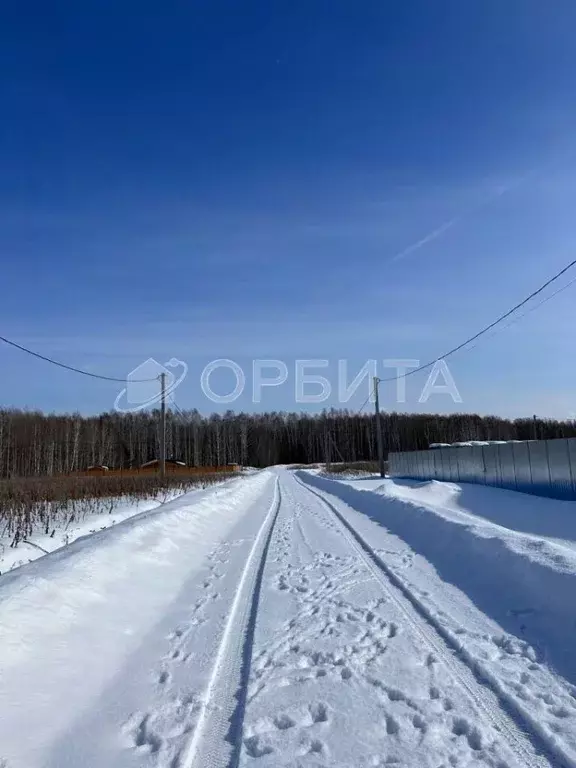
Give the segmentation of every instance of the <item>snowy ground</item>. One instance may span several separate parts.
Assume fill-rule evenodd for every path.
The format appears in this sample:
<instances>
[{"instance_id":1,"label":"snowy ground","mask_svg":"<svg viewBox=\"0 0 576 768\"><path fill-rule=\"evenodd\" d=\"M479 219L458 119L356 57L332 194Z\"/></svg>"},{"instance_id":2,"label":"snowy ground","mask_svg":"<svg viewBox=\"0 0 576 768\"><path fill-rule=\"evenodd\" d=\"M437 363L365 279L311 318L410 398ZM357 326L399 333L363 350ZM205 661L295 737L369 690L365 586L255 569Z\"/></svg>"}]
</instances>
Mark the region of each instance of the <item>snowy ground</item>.
<instances>
[{"instance_id":1,"label":"snowy ground","mask_svg":"<svg viewBox=\"0 0 576 768\"><path fill-rule=\"evenodd\" d=\"M201 492L195 492L66 547L0 578L0 765L4 768L132 768L143 766L159 768L398 767L411 768L576 766L576 665L575 628L576 561L575 506L493 489L366 479L338 482L306 472L279 469L259 473Z\"/></svg>"}]
</instances>

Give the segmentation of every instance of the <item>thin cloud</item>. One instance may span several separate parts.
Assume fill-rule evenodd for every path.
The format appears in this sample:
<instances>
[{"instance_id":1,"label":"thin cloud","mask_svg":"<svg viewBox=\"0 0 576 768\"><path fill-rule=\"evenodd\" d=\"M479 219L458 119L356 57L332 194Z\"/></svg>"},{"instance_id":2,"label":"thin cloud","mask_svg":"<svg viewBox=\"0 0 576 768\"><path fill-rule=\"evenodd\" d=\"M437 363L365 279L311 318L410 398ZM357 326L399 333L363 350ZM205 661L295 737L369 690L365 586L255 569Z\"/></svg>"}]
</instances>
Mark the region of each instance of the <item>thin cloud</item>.
<instances>
[{"instance_id":1,"label":"thin cloud","mask_svg":"<svg viewBox=\"0 0 576 768\"><path fill-rule=\"evenodd\" d=\"M396 255L390 260L393 262L398 261L408 256L439 237L456 224L462 219L462 215L451 219L434 230L418 241L412 244Z\"/></svg>"},{"instance_id":2,"label":"thin cloud","mask_svg":"<svg viewBox=\"0 0 576 768\"><path fill-rule=\"evenodd\" d=\"M470 208L463 213L448 220L419 240L405 248L390 259L392 263L403 259L417 251L421 248L440 237L447 231L471 214L475 212L523 184L539 170L537 169L533 169L510 182L496 187L486 198Z\"/></svg>"}]
</instances>

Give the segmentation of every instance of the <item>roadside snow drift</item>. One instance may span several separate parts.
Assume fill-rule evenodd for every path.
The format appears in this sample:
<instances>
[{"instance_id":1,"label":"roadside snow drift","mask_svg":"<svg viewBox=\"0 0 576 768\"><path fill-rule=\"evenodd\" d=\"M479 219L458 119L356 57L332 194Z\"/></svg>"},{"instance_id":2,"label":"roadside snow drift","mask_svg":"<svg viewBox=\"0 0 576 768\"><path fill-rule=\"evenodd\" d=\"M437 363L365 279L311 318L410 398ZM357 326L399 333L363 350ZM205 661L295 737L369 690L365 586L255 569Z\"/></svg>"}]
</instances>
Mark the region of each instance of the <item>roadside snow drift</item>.
<instances>
[{"instance_id":1,"label":"roadside snow drift","mask_svg":"<svg viewBox=\"0 0 576 768\"><path fill-rule=\"evenodd\" d=\"M114 680L125 662L147 642L148 634L167 612L178 610L178 600L184 600L188 611L187 585L209 576L207 557L255 503L259 506L245 528L247 534L258 521L260 507L265 508L272 489L272 477L266 472L203 491L194 491L155 510L130 519L107 530L79 540L69 546L0 578L0 755L10 768L31 768L48 765L60 766L100 765L100 756L92 756L98 731L96 725L77 742L69 738L49 757L59 734L65 734L83 711L111 685L111 701L122 701L126 691L142 682L137 668L119 688ZM115 716L113 712L102 712L102 717Z\"/></svg>"},{"instance_id":2,"label":"roadside snow drift","mask_svg":"<svg viewBox=\"0 0 576 768\"><path fill-rule=\"evenodd\" d=\"M576 619L576 544L512 530L472 515L460 500L460 486L434 481L404 485L401 481L381 481L376 489L366 491L344 484L308 475L307 482L330 492L398 536L432 564L442 579L455 585L469 596L479 608L506 629L532 645L544 660L576 684L576 659L574 635ZM498 516L497 508L502 508L502 519L518 518L515 509L525 504L531 511L531 518L539 505L543 517L550 508L557 510L550 524L559 534L557 518L562 516L566 522L565 531L572 532L576 503L538 499L517 492L467 486L465 498L480 496L480 507L487 508L491 519Z\"/></svg>"}]
</instances>

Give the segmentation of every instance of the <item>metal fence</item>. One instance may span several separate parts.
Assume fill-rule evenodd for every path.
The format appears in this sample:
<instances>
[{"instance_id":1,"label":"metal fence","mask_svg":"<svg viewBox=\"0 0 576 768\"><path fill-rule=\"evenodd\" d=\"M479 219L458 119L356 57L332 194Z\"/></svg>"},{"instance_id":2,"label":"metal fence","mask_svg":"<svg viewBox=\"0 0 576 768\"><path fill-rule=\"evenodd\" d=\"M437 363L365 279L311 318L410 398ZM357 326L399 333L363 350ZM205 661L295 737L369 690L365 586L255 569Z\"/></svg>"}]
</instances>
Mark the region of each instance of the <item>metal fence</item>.
<instances>
[{"instance_id":1,"label":"metal fence","mask_svg":"<svg viewBox=\"0 0 576 768\"><path fill-rule=\"evenodd\" d=\"M481 446L436 448L423 451L389 453L389 476L445 481L479 483L559 499L576 500L576 438L539 441L514 442Z\"/></svg>"}]
</instances>

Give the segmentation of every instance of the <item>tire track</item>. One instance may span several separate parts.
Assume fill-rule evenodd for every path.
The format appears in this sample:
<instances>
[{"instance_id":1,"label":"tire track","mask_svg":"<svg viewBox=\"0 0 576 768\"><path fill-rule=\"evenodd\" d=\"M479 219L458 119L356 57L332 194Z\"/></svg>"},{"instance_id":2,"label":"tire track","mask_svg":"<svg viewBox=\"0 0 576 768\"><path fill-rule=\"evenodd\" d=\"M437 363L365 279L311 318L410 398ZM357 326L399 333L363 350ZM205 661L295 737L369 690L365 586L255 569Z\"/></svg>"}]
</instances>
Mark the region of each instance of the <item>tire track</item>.
<instances>
[{"instance_id":1,"label":"tire track","mask_svg":"<svg viewBox=\"0 0 576 768\"><path fill-rule=\"evenodd\" d=\"M555 745L550 743L540 731L537 722L526 722L526 715L517 709L514 701L505 695L498 684L479 664L476 659L470 657L445 628L430 614L425 606L396 575L334 505L320 493L295 476L295 481L303 488L321 501L324 506L338 522L343 536L357 556L394 603L406 620L407 624L442 663L454 679L497 731L501 733L521 764L529 768L543 768L552 765L565 768L575 768L574 762ZM518 721L524 721L529 728L529 732L519 726Z\"/></svg>"},{"instance_id":2,"label":"tire track","mask_svg":"<svg viewBox=\"0 0 576 768\"><path fill-rule=\"evenodd\" d=\"M273 502L257 534L243 570L222 637L210 679L201 704L201 709L193 736L186 748L172 760L170 768L205 768L210 765L216 768L236 768L240 757L242 731L254 639L254 633L265 563L281 505L280 483L277 477Z\"/></svg>"}]
</instances>

